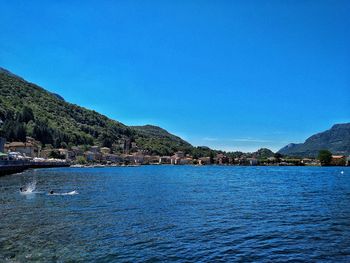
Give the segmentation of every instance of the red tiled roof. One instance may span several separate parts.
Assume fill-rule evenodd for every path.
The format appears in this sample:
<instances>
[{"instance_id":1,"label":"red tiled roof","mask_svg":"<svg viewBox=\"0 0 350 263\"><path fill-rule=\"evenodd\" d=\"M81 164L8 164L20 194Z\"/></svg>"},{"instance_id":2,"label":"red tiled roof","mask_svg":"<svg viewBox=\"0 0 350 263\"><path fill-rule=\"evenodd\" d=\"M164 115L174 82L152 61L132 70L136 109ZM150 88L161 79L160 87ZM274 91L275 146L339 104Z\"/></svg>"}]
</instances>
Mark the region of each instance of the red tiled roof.
<instances>
[{"instance_id":1,"label":"red tiled roof","mask_svg":"<svg viewBox=\"0 0 350 263\"><path fill-rule=\"evenodd\" d=\"M16 142L13 142L5 144L5 147L33 147L35 146L31 143Z\"/></svg>"},{"instance_id":2,"label":"red tiled roof","mask_svg":"<svg viewBox=\"0 0 350 263\"><path fill-rule=\"evenodd\" d=\"M335 159L341 159L346 157L342 155L341 155L333 155L332 158Z\"/></svg>"}]
</instances>

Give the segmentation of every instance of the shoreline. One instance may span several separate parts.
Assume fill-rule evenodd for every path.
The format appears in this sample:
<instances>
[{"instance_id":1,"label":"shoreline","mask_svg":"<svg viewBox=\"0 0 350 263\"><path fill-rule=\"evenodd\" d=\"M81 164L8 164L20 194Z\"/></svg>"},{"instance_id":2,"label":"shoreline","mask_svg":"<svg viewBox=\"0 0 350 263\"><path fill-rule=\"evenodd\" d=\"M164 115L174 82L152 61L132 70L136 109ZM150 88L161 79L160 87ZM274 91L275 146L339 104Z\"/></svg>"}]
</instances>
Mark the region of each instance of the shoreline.
<instances>
[{"instance_id":1,"label":"shoreline","mask_svg":"<svg viewBox=\"0 0 350 263\"><path fill-rule=\"evenodd\" d=\"M178 167L185 166L206 167L348 167L350 166L328 165L330 166L314 165L280 165L276 164L266 165L235 165L229 164L231 165L225 164L226 165L216 164L205 164L207 165L189 164L178 165L170 164L134 164L130 165L120 164L109 165L99 164L92 164L86 165L75 164L68 166L71 168L102 168L123 167L131 167L152 166L167 166Z\"/></svg>"},{"instance_id":2,"label":"shoreline","mask_svg":"<svg viewBox=\"0 0 350 263\"><path fill-rule=\"evenodd\" d=\"M186 164L182 165L164 164L135 164L129 165L121 164L123 165L117 164L112 165L94 164L84 165L74 164L72 165L68 163L47 163L37 163L6 165L0 165L0 177L13 174L17 174L30 169L55 168L82 168L86 169L97 168L112 168L116 167L123 168L134 168L144 166L166 166L179 167L183 166L184 167L188 166L199 167L340 167L350 167L348 166L334 166L336 165L331 166L311 165L228 165L212 164L204 165Z\"/></svg>"},{"instance_id":3,"label":"shoreline","mask_svg":"<svg viewBox=\"0 0 350 263\"><path fill-rule=\"evenodd\" d=\"M70 165L69 163L57 162L21 162L11 161L13 162L8 162L4 165L0 165L0 176L4 176L23 172L24 171L30 169L50 168L61 167L69 167Z\"/></svg>"}]
</instances>

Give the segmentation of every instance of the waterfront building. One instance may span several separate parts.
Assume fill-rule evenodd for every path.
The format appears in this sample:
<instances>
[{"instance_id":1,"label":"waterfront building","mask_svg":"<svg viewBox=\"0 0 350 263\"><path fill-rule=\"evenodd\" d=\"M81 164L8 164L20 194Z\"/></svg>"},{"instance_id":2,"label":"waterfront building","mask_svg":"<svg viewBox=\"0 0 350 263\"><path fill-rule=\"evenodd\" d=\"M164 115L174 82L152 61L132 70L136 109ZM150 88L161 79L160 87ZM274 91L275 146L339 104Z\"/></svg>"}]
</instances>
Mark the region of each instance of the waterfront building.
<instances>
[{"instance_id":1,"label":"waterfront building","mask_svg":"<svg viewBox=\"0 0 350 263\"><path fill-rule=\"evenodd\" d=\"M175 165L179 165L187 161L183 161L183 162L181 161L185 159L185 153L183 151L180 151L176 152L172 157L171 155L170 162L171 164Z\"/></svg>"},{"instance_id":2,"label":"waterfront building","mask_svg":"<svg viewBox=\"0 0 350 263\"><path fill-rule=\"evenodd\" d=\"M332 155L331 165L338 166L345 166L346 164L346 156L342 155Z\"/></svg>"},{"instance_id":3,"label":"waterfront building","mask_svg":"<svg viewBox=\"0 0 350 263\"><path fill-rule=\"evenodd\" d=\"M122 162L122 158L120 156L113 154L106 154L102 155L102 160L105 161L113 163L120 163Z\"/></svg>"},{"instance_id":4,"label":"waterfront building","mask_svg":"<svg viewBox=\"0 0 350 263\"><path fill-rule=\"evenodd\" d=\"M134 155L130 154L122 154L121 156L124 162L128 164L132 164L139 163L135 160L138 160Z\"/></svg>"},{"instance_id":5,"label":"waterfront building","mask_svg":"<svg viewBox=\"0 0 350 263\"><path fill-rule=\"evenodd\" d=\"M224 164L228 164L229 162L229 158L223 154L221 152L219 155L218 153L215 159L216 163L221 165Z\"/></svg>"},{"instance_id":6,"label":"waterfront building","mask_svg":"<svg viewBox=\"0 0 350 263\"><path fill-rule=\"evenodd\" d=\"M180 151L179 151L177 152L176 152L174 156L176 157L174 158L184 158L185 156L184 152Z\"/></svg>"},{"instance_id":7,"label":"waterfront building","mask_svg":"<svg viewBox=\"0 0 350 263\"><path fill-rule=\"evenodd\" d=\"M138 164L142 164L144 161L144 154L141 152L137 152L132 154L133 158L133 163Z\"/></svg>"},{"instance_id":8,"label":"waterfront building","mask_svg":"<svg viewBox=\"0 0 350 263\"><path fill-rule=\"evenodd\" d=\"M171 159L171 164L175 165L179 165L180 164L181 158L175 157L177 156L172 156Z\"/></svg>"},{"instance_id":9,"label":"waterfront building","mask_svg":"<svg viewBox=\"0 0 350 263\"><path fill-rule=\"evenodd\" d=\"M258 160L255 158L248 158L246 159L247 163L251 166L255 166L258 165Z\"/></svg>"},{"instance_id":10,"label":"waterfront building","mask_svg":"<svg viewBox=\"0 0 350 263\"><path fill-rule=\"evenodd\" d=\"M35 157L39 157L40 156L41 148L42 150L42 145L40 141L34 139L34 138L27 136L26 137L26 143L31 143L34 147L34 155Z\"/></svg>"},{"instance_id":11,"label":"waterfront building","mask_svg":"<svg viewBox=\"0 0 350 263\"><path fill-rule=\"evenodd\" d=\"M61 148L57 150L59 151L60 155L65 156L66 161L67 160L71 160L74 159L76 155L75 155L74 151L71 151L67 149L66 149Z\"/></svg>"},{"instance_id":12,"label":"waterfront building","mask_svg":"<svg viewBox=\"0 0 350 263\"><path fill-rule=\"evenodd\" d=\"M303 158L301 161L301 163L305 165L309 164L313 162L313 159L307 158Z\"/></svg>"},{"instance_id":13,"label":"waterfront building","mask_svg":"<svg viewBox=\"0 0 350 263\"><path fill-rule=\"evenodd\" d=\"M193 159L189 157L181 159L180 158L179 163L180 165L184 165L193 164Z\"/></svg>"},{"instance_id":14,"label":"waterfront building","mask_svg":"<svg viewBox=\"0 0 350 263\"><path fill-rule=\"evenodd\" d=\"M82 156L83 155L83 151L80 147L74 146L72 148L71 146L71 151L73 151L76 157L77 156Z\"/></svg>"},{"instance_id":15,"label":"waterfront building","mask_svg":"<svg viewBox=\"0 0 350 263\"><path fill-rule=\"evenodd\" d=\"M268 162L272 162L273 163L277 161L277 158L273 157L269 157L267 158Z\"/></svg>"},{"instance_id":16,"label":"waterfront building","mask_svg":"<svg viewBox=\"0 0 350 263\"><path fill-rule=\"evenodd\" d=\"M110 154L111 153L111 149L107 147L102 147L100 150L101 153L104 154Z\"/></svg>"},{"instance_id":17,"label":"waterfront building","mask_svg":"<svg viewBox=\"0 0 350 263\"><path fill-rule=\"evenodd\" d=\"M99 153L100 151L100 147L98 146L91 146L89 151L95 153Z\"/></svg>"},{"instance_id":18,"label":"waterfront building","mask_svg":"<svg viewBox=\"0 0 350 263\"><path fill-rule=\"evenodd\" d=\"M147 164L159 164L159 162L160 156L156 156L146 155L144 157L144 163Z\"/></svg>"},{"instance_id":19,"label":"waterfront building","mask_svg":"<svg viewBox=\"0 0 350 263\"><path fill-rule=\"evenodd\" d=\"M210 159L210 157L202 157L198 159L198 164L201 165L207 165L211 164Z\"/></svg>"},{"instance_id":20,"label":"waterfront building","mask_svg":"<svg viewBox=\"0 0 350 263\"><path fill-rule=\"evenodd\" d=\"M171 157L169 156L161 156L159 159L159 164L170 164L171 162Z\"/></svg>"},{"instance_id":21,"label":"waterfront building","mask_svg":"<svg viewBox=\"0 0 350 263\"><path fill-rule=\"evenodd\" d=\"M100 161L102 156L101 153L97 152L87 151L88 152L84 152L84 155L87 161Z\"/></svg>"},{"instance_id":22,"label":"waterfront building","mask_svg":"<svg viewBox=\"0 0 350 263\"><path fill-rule=\"evenodd\" d=\"M32 143L22 142L12 142L10 143L6 143L4 148L6 152L17 152L27 157L35 157L35 148L36 148Z\"/></svg>"}]
</instances>

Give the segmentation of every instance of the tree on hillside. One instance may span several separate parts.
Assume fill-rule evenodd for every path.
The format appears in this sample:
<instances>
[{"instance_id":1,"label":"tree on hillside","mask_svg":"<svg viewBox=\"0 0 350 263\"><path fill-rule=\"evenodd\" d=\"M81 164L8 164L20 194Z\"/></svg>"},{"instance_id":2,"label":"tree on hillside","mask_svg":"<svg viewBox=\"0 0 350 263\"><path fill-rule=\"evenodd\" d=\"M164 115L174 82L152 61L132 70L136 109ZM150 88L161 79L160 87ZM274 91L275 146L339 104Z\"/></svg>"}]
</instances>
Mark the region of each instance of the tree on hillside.
<instances>
[{"instance_id":1,"label":"tree on hillside","mask_svg":"<svg viewBox=\"0 0 350 263\"><path fill-rule=\"evenodd\" d=\"M214 151L210 151L210 155L209 156L210 160L210 164L214 164L214 156L215 158L214 153L215 155Z\"/></svg>"},{"instance_id":2,"label":"tree on hillside","mask_svg":"<svg viewBox=\"0 0 350 263\"><path fill-rule=\"evenodd\" d=\"M282 157L283 157L283 155L277 152L277 153L274 154L274 158L275 157L277 162L280 162Z\"/></svg>"},{"instance_id":3,"label":"tree on hillside","mask_svg":"<svg viewBox=\"0 0 350 263\"><path fill-rule=\"evenodd\" d=\"M16 131L16 138L14 139L24 142L26 139L26 129L24 123L18 123L16 127L15 133Z\"/></svg>"},{"instance_id":4,"label":"tree on hillside","mask_svg":"<svg viewBox=\"0 0 350 263\"><path fill-rule=\"evenodd\" d=\"M103 147L113 148L112 147L112 146L115 140L114 140L110 134L106 133L101 133L98 138L98 140Z\"/></svg>"},{"instance_id":5,"label":"tree on hillside","mask_svg":"<svg viewBox=\"0 0 350 263\"><path fill-rule=\"evenodd\" d=\"M33 130L33 134L34 138L40 141L44 144L53 144L52 132L51 131L45 122L37 121L35 125Z\"/></svg>"},{"instance_id":6,"label":"tree on hillside","mask_svg":"<svg viewBox=\"0 0 350 263\"><path fill-rule=\"evenodd\" d=\"M33 122L34 120L34 114L32 109L27 106L24 106L22 110L18 115L18 121L27 123L32 120Z\"/></svg>"},{"instance_id":7,"label":"tree on hillside","mask_svg":"<svg viewBox=\"0 0 350 263\"><path fill-rule=\"evenodd\" d=\"M269 149L265 148L261 148L256 152L251 154L254 154L252 155L259 159L261 158L262 159L272 157L274 156L274 153Z\"/></svg>"},{"instance_id":8,"label":"tree on hillside","mask_svg":"<svg viewBox=\"0 0 350 263\"><path fill-rule=\"evenodd\" d=\"M330 151L326 150L320 150L318 156L318 158L322 166L326 166L330 165L332 158L332 153Z\"/></svg>"},{"instance_id":9,"label":"tree on hillside","mask_svg":"<svg viewBox=\"0 0 350 263\"><path fill-rule=\"evenodd\" d=\"M9 141L25 141L26 137L26 131L24 123L19 122L12 120L6 120L2 126L1 132L0 134L3 138L4 137Z\"/></svg>"}]
</instances>

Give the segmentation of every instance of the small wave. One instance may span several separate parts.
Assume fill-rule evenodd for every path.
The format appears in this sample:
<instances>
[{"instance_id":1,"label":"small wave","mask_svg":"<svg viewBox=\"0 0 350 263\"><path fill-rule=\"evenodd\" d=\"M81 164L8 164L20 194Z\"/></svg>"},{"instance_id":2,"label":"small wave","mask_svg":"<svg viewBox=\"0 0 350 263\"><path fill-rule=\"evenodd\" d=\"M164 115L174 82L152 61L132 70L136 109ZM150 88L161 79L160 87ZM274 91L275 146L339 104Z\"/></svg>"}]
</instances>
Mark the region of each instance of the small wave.
<instances>
[{"instance_id":1,"label":"small wave","mask_svg":"<svg viewBox=\"0 0 350 263\"><path fill-rule=\"evenodd\" d=\"M45 192L43 191L23 191L21 192L20 190L20 194L26 195L35 194L45 194Z\"/></svg>"},{"instance_id":2,"label":"small wave","mask_svg":"<svg viewBox=\"0 0 350 263\"><path fill-rule=\"evenodd\" d=\"M33 194L33 192L21 191L20 192L21 195L26 195Z\"/></svg>"},{"instance_id":3,"label":"small wave","mask_svg":"<svg viewBox=\"0 0 350 263\"><path fill-rule=\"evenodd\" d=\"M75 195L79 194L78 191L74 190L74 191L62 193L58 193L48 194L49 195L63 195L61 196L68 195Z\"/></svg>"},{"instance_id":4,"label":"small wave","mask_svg":"<svg viewBox=\"0 0 350 263\"><path fill-rule=\"evenodd\" d=\"M26 192L34 192L36 188L36 182L35 180L33 181L32 182L27 184L25 190L26 188Z\"/></svg>"},{"instance_id":5,"label":"small wave","mask_svg":"<svg viewBox=\"0 0 350 263\"><path fill-rule=\"evenodd\" d=\"M39 193L41 192L37 192L35 191L36 187L36 182L37 184L36 180L33 181L27 184L26 185L23 190L22 192L21 190L21 194L26 194Z\"/></svg>"}]
</instances>

